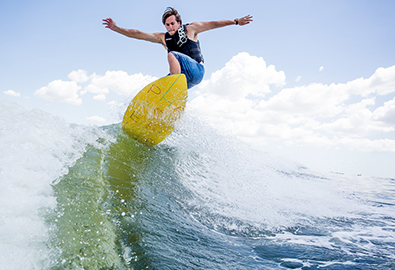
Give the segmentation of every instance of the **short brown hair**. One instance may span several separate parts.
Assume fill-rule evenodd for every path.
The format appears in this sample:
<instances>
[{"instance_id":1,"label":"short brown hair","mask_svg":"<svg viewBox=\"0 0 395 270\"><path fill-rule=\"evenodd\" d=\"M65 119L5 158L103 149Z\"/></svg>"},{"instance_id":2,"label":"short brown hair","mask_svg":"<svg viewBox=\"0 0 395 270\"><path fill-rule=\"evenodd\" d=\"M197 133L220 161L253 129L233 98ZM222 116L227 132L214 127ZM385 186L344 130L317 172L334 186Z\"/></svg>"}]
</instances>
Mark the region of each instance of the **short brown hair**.
<instances>
[{"instance_id":1,"label":"short brown hair","mask_svg":"<svg viewBox=\"0 0 395 270\"><path fill-rule=\"evenodd\" d=\"M171 7L167 7L162 17L162 23L165 24L166 19L171 16L174 15L177 22L180 22L178 23L182 24L181 16L179 14L177 10Z\"/></svg>"}]
</instances>

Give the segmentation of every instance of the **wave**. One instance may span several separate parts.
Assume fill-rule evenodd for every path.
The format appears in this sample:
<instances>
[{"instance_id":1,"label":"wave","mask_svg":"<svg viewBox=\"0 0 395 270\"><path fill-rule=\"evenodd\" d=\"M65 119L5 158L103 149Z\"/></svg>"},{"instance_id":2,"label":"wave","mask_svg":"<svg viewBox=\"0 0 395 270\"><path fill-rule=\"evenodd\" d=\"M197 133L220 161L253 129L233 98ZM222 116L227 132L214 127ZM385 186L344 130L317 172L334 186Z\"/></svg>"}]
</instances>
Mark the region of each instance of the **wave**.
<instances>
[{"instance_id":1,"label":"wave","mask_svg":"<svg viewBox=\"0 0 395 270\"><path fill-rule=\"evenodd\" d=\"M190 268L227 269L232 268L247 269L263 267L330 267L334 265L368 267L380 264L388 267L394 263L393 248L395 226L394 205L394 180L330 175L313 172L298 163L256 150L232 137L206 125L192 112L187 110L173 134L158 146L145 146L126 136L118 124L102 127L85 126L70 124L59 118L37 110L27 111L14 103L0 102L1 157L0 264L2 269L179 269Z\"/></svg>"}]
</instances>

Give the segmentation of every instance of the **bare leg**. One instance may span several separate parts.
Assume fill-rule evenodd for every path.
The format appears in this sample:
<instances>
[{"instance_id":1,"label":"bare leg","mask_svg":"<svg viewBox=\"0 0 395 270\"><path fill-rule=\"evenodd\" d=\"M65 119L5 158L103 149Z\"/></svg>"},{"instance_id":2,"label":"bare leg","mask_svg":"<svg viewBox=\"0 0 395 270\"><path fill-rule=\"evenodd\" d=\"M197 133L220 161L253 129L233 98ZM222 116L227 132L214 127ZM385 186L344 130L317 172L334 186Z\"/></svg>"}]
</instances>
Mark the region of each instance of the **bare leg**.
<instances>
[{"instance_id":1,"label":"bare leg","mask_svg":"<svg viewBox=\"0 0 395 270\"><path fill-rule=\"evenodd\" d=\"M174 55L173 53L169 52L168 55L168 60L169 64L170 72L171 75L176 74L180 74L181 72L181 67L177 59Z\"/></svg>"}]
</instances>

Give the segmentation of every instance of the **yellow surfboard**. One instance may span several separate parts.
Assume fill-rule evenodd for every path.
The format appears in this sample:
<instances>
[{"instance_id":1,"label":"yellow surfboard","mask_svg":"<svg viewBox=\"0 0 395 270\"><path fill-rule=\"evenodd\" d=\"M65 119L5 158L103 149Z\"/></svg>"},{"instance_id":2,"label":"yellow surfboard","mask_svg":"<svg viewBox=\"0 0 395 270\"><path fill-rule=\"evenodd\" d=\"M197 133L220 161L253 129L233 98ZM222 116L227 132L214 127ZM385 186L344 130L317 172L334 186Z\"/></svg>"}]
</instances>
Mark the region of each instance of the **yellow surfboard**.
<instances>
[{"instance_id":1,"label":"yellow surfboard","mask_svg":"<svg viewBox=\"0 0 395 270\"><path fill-rule=\"evenodd\" d=\"M149 145L156 145L165 139L174 129L175 123L181 116L186 104L187 96L187 86L186 79L184 74L176 74L162 78L151 83L142 89L134 98L128 107L123 118L122 127L128 135L142 143Z\"/></svg>"}]
</instances>

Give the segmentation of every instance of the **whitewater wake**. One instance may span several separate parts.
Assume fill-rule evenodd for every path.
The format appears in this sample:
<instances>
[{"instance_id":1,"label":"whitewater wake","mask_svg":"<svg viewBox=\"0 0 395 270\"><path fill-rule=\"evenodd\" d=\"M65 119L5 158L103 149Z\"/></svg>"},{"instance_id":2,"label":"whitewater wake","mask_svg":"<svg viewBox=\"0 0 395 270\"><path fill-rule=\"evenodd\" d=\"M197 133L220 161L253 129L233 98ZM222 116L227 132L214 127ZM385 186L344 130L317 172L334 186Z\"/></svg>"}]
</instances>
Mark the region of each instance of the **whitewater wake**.
<instances>
[{"instance_id":1,"label":"whitewater wake","mask_svg":"<svg viewBox=\"0 0 395 270\"><path fill-rule=\"evenodd\" d=\"M0 102L0 268L5 269L183 269L191 268L218 269L284 268L325 269L343 268L390 269L394 264L395 235L394 194L394 179L369 178L326 175L311 171L298 163L255 150L249 146L204 124L194 113L187 110L172 135L158 146L144 146L123 133L119 124L102 127L71 125L62 119L37 110L28 111L13 103Z\"/></svg>"}]
</instances>

